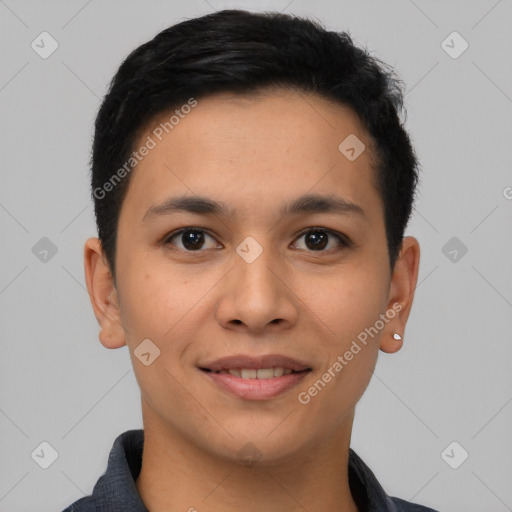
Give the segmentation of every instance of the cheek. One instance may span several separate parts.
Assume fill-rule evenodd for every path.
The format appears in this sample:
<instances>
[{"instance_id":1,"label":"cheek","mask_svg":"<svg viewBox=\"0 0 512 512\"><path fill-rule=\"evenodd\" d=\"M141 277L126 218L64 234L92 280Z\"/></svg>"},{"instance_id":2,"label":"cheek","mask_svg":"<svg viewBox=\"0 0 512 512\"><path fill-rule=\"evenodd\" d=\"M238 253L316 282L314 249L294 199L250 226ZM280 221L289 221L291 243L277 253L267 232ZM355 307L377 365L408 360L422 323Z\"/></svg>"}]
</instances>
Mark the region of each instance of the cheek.
<instances>
[{"instance_id":1,"label":"cheek","mask_svg":"<svg viewBox=\"0 0 512 512\"><path fill-rule=\"evenodd\" d=\"M187 314L198 300L187 288L186 279L166 275L155 268L138 270L135 261L132 268L126 268L127 273L123 276L121 298L121 313L124 327L127 333L126 337L135 374L142 393L147 401L154 407L166 407L175 404L176 396L180 396L180 385L178 381L182 380L175 370L181 357L188 345L188 337L185 332L187 325ZM144 362L143 353L150 353ZM153 403L152 399L157 397L159 404ZM144 341L145 345L140 345Z\"/></svg>"},{"instance_id":2,"label":"cheek","mask_svg":"<svg viewBox=\"0 0 512 512\"><path fill-rule=\"evenodd\" d=\"M152 267L144 267L143 262L138 263L134 257L130 263L122 267L119 282L123 284L120 288L121 306L121 314L124 326L127 332L127 339L129 346L133 348L144 339L149 338L162 350L167 344L167 339L171 337L176 324L187 312L193 299L188 292L186 280L173 275L169 272L164 272Z\"/></svg>"},{"instance_id":3,"label":"cheek","mask_svg":"<svg viewBox=\"0 0 512 512\"><path fill-rule=\"evenodd\" d=\"M312 317L313 321L318 323L318 328L326 331L331 346L337 350L341 350L367 328L374 324L386 307L386 284L382 278L372 275L370 271L364 272L354 272L338 278L335 282L331 281L326 287L313 294L309 293L308 300L311 308L315 313Z\"/></svg>"},{"instance_id":4,"label":"cheek","mask_svg":"<svg viewBox=\"0 0 512 512\"><path fill-rule=\"evenodd\" d=\"M164 262L155 261L145 267L134 258L123 270L121 297L121 310L123 325L127 332L126 337L135 368L141 366L137 360L133 359L133 353L144 339L149 339L157 346L160 352L155 363L173 373L180 373L184 355L197 338L198 327L206 322L214 307L208 292L219 278L218 276L199 275L197 271L195 276L184 275L183 271ZM162 382L168 381L170 376L162 375Z\"/></svg>"},{"instance_id":5,"label":"cheek","mask_svg":"<svg viewBox=\"0 0 512 512\"><path fill-rule=\"evenodd\" d=\"M322 367L318 369L316 380L310 383L310 387L301 389L302 395L298 397L300 403L310 408L312 414L323 419L324 428L328 431L341 425L347 415L357 404L369 384L378 356L380 333L373 336L368 335L365 330L374 324L380 313L379 302L366 300L358 302L355 295L349 302L339 301L339 309L330 304L330 331L323 344L327 356L323 358Z\"/></svg>"},{"instance_id":6,"label":"cheek","mask_svg":"<svg viewBox=\"0 0 512 512\"><path fill-rule=\"evenodd\" d=\"M323 373L322 381L328 381L325 387L324 401L319 400L318 407L323 410L317 413L329 416L335 415L336 411L347 410L354 406L363 394L370 380L377 360L381 330L375 331L375 326L379 319L380 314L385 312L387 295L386 278L369 268L364 271L354 272L335 286L331 286L329 296L323 298L322 306L324 314L329 318L327 322L336 336L330 335L329 354L329 362ZM339 417L332 417L333 421L339 421Z\"/></svg>"}]
</instances>

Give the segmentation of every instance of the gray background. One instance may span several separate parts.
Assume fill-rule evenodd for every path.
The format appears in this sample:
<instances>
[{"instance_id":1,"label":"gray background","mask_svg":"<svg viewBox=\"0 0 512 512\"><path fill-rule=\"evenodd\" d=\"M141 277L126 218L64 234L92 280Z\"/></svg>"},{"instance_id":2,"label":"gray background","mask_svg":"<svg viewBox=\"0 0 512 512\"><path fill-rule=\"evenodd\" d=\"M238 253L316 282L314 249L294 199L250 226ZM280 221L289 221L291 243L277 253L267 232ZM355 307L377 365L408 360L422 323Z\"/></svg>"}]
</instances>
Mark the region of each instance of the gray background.
<instances>
[{"instance_id":1,"label":"gray background","mask_svg":"<svg viewBox=\"0 0 512 512\"><path fill-rule=\"evenodd\" d=\"M111 77L128 52L167 26L187 18L226 8L277 10L317 18L333 30L349 30L355 41L395 67L407 86L407 124L422 164L422 179L416 209L406 234L417 236L422 248L419 283L403 349L396 355L380 354L375 376L357 409L352 446L373 470L389 494L426 504L443 511L512 511L512 373L510 369L512 321L512 165L511 140L512 130L512 1L323 1L132 1L28 1L0 0L0 133L1 149L0 223L2 234L0 277L1 344L0 373L0 511L58 511L90 491L104 470L114 438L126 429L141 428L140 396L126 347L107 351L98 340L98 329L85 287L83 268L83 243L96 234L89 192L88 161L94 116ZM30 455L45 440L59 453L49 469L42 469ZM53 54L44 60L30 45L46 30L60 45ZM457 59L447 53L441 43L456 30L470 45ZM457 36L445 42L457 54L463 43ZM54 255L41 252L48 244L47 237L58 249ZM446 463L460 464L463 448L470 457L455 470ZM452 441L459 443L447 456L440 455Z\"/></svg>"}]
</instances>

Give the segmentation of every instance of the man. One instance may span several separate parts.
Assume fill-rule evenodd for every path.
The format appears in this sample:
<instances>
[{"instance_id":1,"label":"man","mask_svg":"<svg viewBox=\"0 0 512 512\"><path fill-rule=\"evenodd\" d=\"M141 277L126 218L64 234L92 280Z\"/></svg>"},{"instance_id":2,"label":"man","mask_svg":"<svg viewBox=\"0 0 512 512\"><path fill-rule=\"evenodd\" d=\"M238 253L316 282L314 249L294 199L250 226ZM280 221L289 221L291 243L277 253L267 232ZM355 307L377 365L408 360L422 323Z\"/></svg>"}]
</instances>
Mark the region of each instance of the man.
<instances>
[{"instance_id":1,"label":"man","mask_svg":"<svg viewBox=\"0 0 512 512\"><path fill-rule=\"evenodd\" d=\"M144 430L128 431L116 438L107 469L90 495L65 510L79 512L96 510L229 512L240 508L258 511L428 511L432 509L387 496L371 471L349 446L355 409L369 382L380 350L390 353L400 350L418 276L419 244L415 238L402 236L411 212L417 180L417 161L409 139L399 120L402 95L390 70L355 45L347 34L328 32L315 22L282 14L225 10L174 25L132 52L119 68L97 116L92 158L92 184L99 238L90 238L84 246L86 282L100 329L99 339L106 348L128 347L140 389Z\"/></svg>"}]
</instances>

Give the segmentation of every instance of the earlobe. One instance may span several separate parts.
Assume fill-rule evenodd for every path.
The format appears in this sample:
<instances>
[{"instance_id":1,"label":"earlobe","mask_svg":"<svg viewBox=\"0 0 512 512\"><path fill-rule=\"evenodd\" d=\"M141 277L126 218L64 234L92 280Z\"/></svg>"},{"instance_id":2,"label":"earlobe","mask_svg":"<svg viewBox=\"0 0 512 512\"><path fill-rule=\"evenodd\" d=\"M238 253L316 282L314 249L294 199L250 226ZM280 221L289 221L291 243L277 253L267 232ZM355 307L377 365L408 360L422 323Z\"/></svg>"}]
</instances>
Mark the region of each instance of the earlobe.
<instances>
[{"instance_id":1,"label":"earlobe","mask_svg":"<svg viewBox=\"0 0 512 512\"><path fill-rule=\"evenodd\" d=\"M120 348L126 344L125 332L121 322L119 306L119 302L111 271L103 252L99 238L89 238L86 242L84 248L84 268L86 283L93 310L100 327L99 340L107 348Z\"/></svg>"},{"instance_id":2,"label":"earlobe","mask_svg":"<svg viewBox=\"0 0 512 512\"><path fill-rule=\"evenodd\" d=\"M383 352L390 353L395 353L403 346L403 335L412 305L418 276L420 253L419 243L414 237L408 236L403 239L400 253L394 268L391 280L389 297L388 302L388 313L393 312L393 316L386 326L381 339L380 348Z\"/></svg>"},{"instance_id":3,"label":"earlobe","mask_svg":"<svg viewBox=\"0 0 512 512\"><path fill-rule=\"evenodd\" d=\"M385 332L381 341L380 348L383 352L390 353L394 353L398 351L402 348L403 342L403 337L398 333L394 333L390 336Z\"/></svg>"}]
</instances>

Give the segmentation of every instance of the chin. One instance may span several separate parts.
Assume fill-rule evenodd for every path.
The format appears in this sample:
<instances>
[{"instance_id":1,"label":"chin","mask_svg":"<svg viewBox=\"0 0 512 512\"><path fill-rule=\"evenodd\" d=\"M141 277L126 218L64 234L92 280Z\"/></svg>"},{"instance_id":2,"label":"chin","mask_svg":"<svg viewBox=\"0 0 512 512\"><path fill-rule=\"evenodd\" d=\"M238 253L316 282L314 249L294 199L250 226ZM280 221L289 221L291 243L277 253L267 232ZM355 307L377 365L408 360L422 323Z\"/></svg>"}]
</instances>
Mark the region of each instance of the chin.
<instances>
[{"instance_id":1,"label":"chin","mask_svg":"<svg viewBox=\"0 0 512 512\"><path fill-rule=\"evenodd\" d=\"M210 437L203 442L210 445L205 447L211 455L230 463L235 463L245 466L255 466L259 467L272 466L289 463L299 456L303 457L308 445L302 435L285 430L281 425L282 430L280 434L275 430L263 428L256 431L253 424L252 428L238 431L230 430L232 436L227 439L225 435L220 443ZM272 427L275 428L278 422Z\"/></svg>"}]
</instances>

